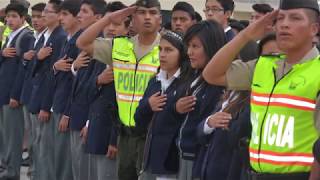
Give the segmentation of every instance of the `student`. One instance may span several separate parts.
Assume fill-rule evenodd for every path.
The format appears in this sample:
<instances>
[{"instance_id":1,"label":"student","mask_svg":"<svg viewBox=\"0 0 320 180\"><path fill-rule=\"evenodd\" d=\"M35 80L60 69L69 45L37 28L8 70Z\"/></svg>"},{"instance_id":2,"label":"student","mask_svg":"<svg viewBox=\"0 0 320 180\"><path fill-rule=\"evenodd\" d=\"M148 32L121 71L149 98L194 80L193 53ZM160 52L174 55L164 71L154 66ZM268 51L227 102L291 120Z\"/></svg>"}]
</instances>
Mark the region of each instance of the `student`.
<instances>
[{"instance_id":1,"label":"student","mask_svg":"<svg viewBox=\"0 0 320 180\"><path fill-rule=\"evenodd\" d=\"M196 23L196 13L192 5L186 2L177 2L174 6L172 10L171 23L171 25L172 31L177 32L185 33L192 25Z\"/></svg>"},{"instance_id":2,"label":"student","mask_svg":"<svg viewBox=\"0 0 320 180\"><path fill-rule=\"evenodd\" d=\"M201 167L201 179L208 180L216 178L220 180L243 179L240 174L245 172L244 164L240 159L245 156L240 156L240 140L244 138L249 139L251 131L250 118L250 109L249 105L250 95L249 91L226 91L218 106L215 109L214 113L205 119L198 127L198 137L204 139L208 139L208 144L204 144L202 148L206 151L203 157L197 159Z\"/></svg>"},{"instance_id":3,"label":"student","mask_svg":"<svg viewBox=\"0 0 320 180\"><path fill-rule=\"evenodd\" d=\"M214 21L203 21L192 26L187 32L184 38L185 43L188 47L188 55L190 59L191 66L194 70L194 77L191 84L190 83L185 97L180 98L175 105L176 112L185 116L181 119L183 123L179 131L179 135L177 139L177 143L180 155L180 167L178 177L179 180L187 180L192 179L192 175L193 163L197 155L199 149L199 145L196 138L196 128L203 118L207 117L212 111L219 100L222 93L222 87L208 85L203 79L201 74L203 69L210 60L210 59L226 42L226 38L221 25ZM215 42L214 44L210 42Z\"/></svg>"},{"instance_id":4,"label":"student","mask_svg":"<svg viewBox=\"0 0 320 180\"><path fill-rule=\"evenodd\" d=\"M229 20L233 13L235 5L233 0L206 0L204 12L207 20L215 20L219 23L221 24L224 29L227 39L227 41L230 41L235 35L232 30L228 23L229 23Z\"/></svg>"},{"instance_id":5,"label":"student","mask_svg":"<svg viewBox=\"0 0 320 180\"><path fill-rule=\"evenodd\" d=\"M120 135L118 147L119 147L118 166L118 175L120 180L132 180L137 179L140 171L145 137L143 133L135 131L134 114L139 101L142 97L145 89L150 79L157 71L159 65L158 50L158 46L160 38L158 32L161 23L160 4L159 0L138 0L135 6L108 14L96 23L89 27L78 39L77 45L89 54L93 54L93 58L113 66L116 93L117 95L117 101L122 129ZM134 25L138 32L138 35L131 38L123 37L116 38L112 40L104 39L95 40L95 38L105 26L112 22L120 22L132 14ZM141 82L130 83L130 88L128 83L136 80Z\"/></svg>"},{"instance_id":6,"label":"student","mask_svg":"<svg viewBox=\"0 0 320 180\"><path fill-rule=\"evenodd\" d=\"M250 20L250 23L253 23L254 22L265 15L266 14L272 12L274 10L269 4L265 4L261 3L263 4L256 4L252 5L252 10L253 8L254 12L252 12Z\"/></svg>"},{"instance_id":7,"label":"student","mask_svg":"<svg viewBox=\"0 0 320 180\"><path fill-rule=\"evenodd\" d=\"M70 116L64 115L70 95L70 90L72 85L73 77L71 70L72 61L76 59L80 51L76 46L76 41L81 33L80 24L78 20L77 15L80 9L80 3L76 1L72 0L66 0L61 3L60 8L59 17L60 23L63 28L68 36L67 40L64 43L59 59L54 63L53 68L53 81L50 83L53 84L52 88L54 88L53 96L52 115L52 119L54 123L54 147L55 157L54 161L55 169L55 178L63 180L76 179L80 179L79 177L75 178L73 175L75 171L72 162L72 156L76 154L72 150L72 145L70 148L70 138L72 144L72 132L70 132L68 128L69 124Z\"/></svg>"},{"instance_id":8,"label":"student","mask_svg":"<svg viewBox=\"0 0 320 180\"><path fill-rule=\"evenodd\" d=\"M55 173L54 162L54 122L51 115L51 111L53 95L52 92L53 89L51 83L52 83L53 65L58 59L66 39L66 35L59 23L59 8L61 1L57 0L50 0L46 5L43 12L43 16L45 20L46 31L43 35L43 46L36 51L36 58L32 62L32 68L31 72L32 80L32 88L30 98L27 107L32 114L32 120L36 126L37 134L35 147L39 150L38 154L39 162L36 166L35 178L40 180L45 179L54 179Z\"/></svg>"},{"instance_id":9,"label":"student","mask_svg":"<svg viewBox=\"0 0 320 180\"><path fill-rule=\"evenodd\" d=\"M278 46L276 40L276 34L274 33L269 33L264 36L259 43L258 48L258 52L260 56L265 55L278 55L282 52L281 51Z\"/></svg>"},{"instance_id":10,"label":"student","mask_svg":"<svg viewBox=\"0 0 320 180\"><path fill-rule=\"evenodd\" d=\"M111 38L115 37L119 35L128 35L128 32L129 26L131 22L131 18L129 17L123 21L119 22L116 23L112 22L104 28L104 37L107 38ZM127 6L122 3L123 2L117 1L112 2L108 3L106 13L110 13L126 8Z\"/></svg>"},{"instance_id":11,"label":"student","mask_svg":"<svg viewBox=\"0 0 320 180\"><path fill-rule=\"evenodd\" d=\"M319 84L318 71L320 65L318 60L319 52L312 44L312 40L318 32L318 26L319 6L316 0L298 1L281 0L280 10L266 15L250 25L245 29L231 42L220 50L213 58L204 71L204 77L209 83L224 85L231 89L246 89L252 91L251 109L252 135L249 146L250 154L250 164L252 169L249 173L250 178L257 179L297 179L301 180L308 179L310 169L313 162L312 147L318 136L313 119L317 122L319 121L317 108L319 87L314 87L315 84ZM258 61L244 63L239 61L233 62L235 56L245 43L251 40L259 39L266 32L267 28L273 25L275 19L277 20L275 25L278 47L286 56L261 56ZM292 103L293 98L295 100L299 99L301 103ZM307 109L305 102L311 103ZM303 76L303 84L299 79ZM278 126L271 122L279 122ZM305 132L308 132L308 136L304 136ZM278 134L274 132L284 132Z\"/></svg>"},{"instance_id":12,"label":"student","mask_svg":"<svg viewBox=\"0 0 320 180\"><path fill-rule=\"evenodd\" d=\"M29 50L29 42L34 40L32 33L28 28L24 27L25 18L28 10L23 6L19 4L9 4L5 9L7 25L13 30L9 35L1 50L0 63L0 83L1 91L0 95L1 119L1 126L0 133L2 140L2 145L1 163L0 178L8 179L19 179L20 175L20 168L22 153L22 146L24 130L23 110L20 101L20 99L23 81L23 54Z\"/></svg>"},{"instance_id":13,"label":"student","mask_svg":"<svg viewBox=\"0 0 320 180\"><path fill-rule=\"evenodd\" d=\"M250 139L251 134L250 113L250 105L249 107L250 93L247 91L226 91L224 97L220 106L216 108L216 111L200 124L198 131L200 135L206 134L210 134L210 138L208 148L202 162L201 177L203 179L213 179L213 178L233 180L244 180L248 178L247 175L248 162L249 158L248 145L246 142ZM262 38L259 44L259 55L266 56L278 55L280 51L276 43L276 38L274 32Z\"/></svg>"},{"instance_id":14,"label":"student","mask_svg":"<svg viewBox=\"0 0 320 180\"><path fill-rule=\"evenodd\" d=\"M21 104L23 104L24 117L25 129L25 139L27 142L27 146L31 168L29 170L30 173L36 169L33 162L35 157L31 155L36 154L33 147L34 141L36 136L35 135L36 131L34 123L31 119L32 114L30 112L27 107L31 93L32 88L31 75L32 65L34 57L35 59L36 50L43 46L43 35L46 29L45 23L42 14L46 4L44 3L38 3L31 7L32 13L31 11L32 17L32 25L35 31L34 34L34 41L31 41L29 45L30 50L24 54L24 67L25 73L22 91L21 94Z\"/></svg>"},{"instance_id":15,"label":"student","mask_svg":"<svg viewBox=\"0 0 320 180\"><path fill-rule=\"evenodd\" d=\"M185 94L187 83L191 70L185 46L183 43L182 35L171 31L167 31L162 35L159 46L160 48L159 56L160 60L160 71L155 77L150 80L144 96L140 102L135 114L136 128L147 130L148 128L148 134L144 151L143 173L139 179L144 180L155 180L158 178L171 178L176 179L177 177L179 162L179 156L175 141L177 137L179 129L182 123L181 119L174 112L174 106L179 97Z\"/></svg>"},{"instance_id":16,"label":"student","mask_svg":"<svg viewBox=\"0 0 320 180\"><path fill-rule=\"evenodd\" d=\"M94 61L94 67L92 75L89 82L90 95L88 95L91 99L87 126L83 129L87 129L87 135L85 135L86 148L86 152L90 154L89 158L90 163L89 172L89 179L95 179L100 180L107 179L114 180L118 179L116 168L117 145L118 129L119 122L118 122L118 116L113 79L113 73L112 68L98 61ZM126 19L121 22L111 23L105 27L104 31L105 37L112 38L115 36L123 36L127 35L130 21ZM111 13L118 10L126 8L127 7L120 2L117 1L107 4L107 13Z\"/></svg>"},{"instance_id":17,"label":"student","mask_svg":"<svg viewBox=\"0 0 320 180\"><path fill-rule=\"evenodd\" d=\"M84 52L80 52L74 62L72 63L74 76L73 81L70 81L68 90L70 94L69 95L68 105L65 111L65 118L66 116L70 117L70 121L69 126L71 133L71 158L74 179L88 179L90 174L88 174L89 156L85 152L85 146L83 140L85 135L83 129L85 126L88 119L89 108L91 97L89 97L89 87L88 82L94 71L95 61L90 61L90 57ZM99 0L95 0L93 1L85 1L81 2L80 10L77 17L80 21L79 25L81 26L82 31L97 21L102 17L105 12L106 6L106 2Z\"/></svg>"}]
</instances>

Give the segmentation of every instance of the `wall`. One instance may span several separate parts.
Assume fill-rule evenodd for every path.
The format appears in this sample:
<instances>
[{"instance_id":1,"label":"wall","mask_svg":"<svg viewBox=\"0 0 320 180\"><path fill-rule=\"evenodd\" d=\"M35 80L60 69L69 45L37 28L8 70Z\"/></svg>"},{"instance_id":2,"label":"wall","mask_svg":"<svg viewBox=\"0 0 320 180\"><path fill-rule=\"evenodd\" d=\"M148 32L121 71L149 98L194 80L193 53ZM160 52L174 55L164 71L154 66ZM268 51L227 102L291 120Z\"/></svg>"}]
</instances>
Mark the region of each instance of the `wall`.
<instances>
[{"instance_id":1,"label":"wall","mask_svg":"<svg viewBox=\"0 0 320 180\"><path fill-rule=\"evenodd\" d=\"M248 1L241 0L237 0L241 2L236 2L236 7L234 15L234 18L239 19L247 19L250 17L251 7L251 3L244 3L249 1L247 0ZM200 14L204 17L203 9L204 9L205 0L183 0L190 3L191 3ZM176 2L177 2L182 0L160 0L161 4L163 9L167 9L168 10L172 9L172 8ZM0 0L0 8L2 8L6 6L9 2L11 0ZM137 0L123 0L121 1L128 5L132 4ZM45 2L45 0L28 0L32 3L30 4L34 4L40 2ZM248 2L253 2L252 0Z\"/></svg>"}]
</instances>

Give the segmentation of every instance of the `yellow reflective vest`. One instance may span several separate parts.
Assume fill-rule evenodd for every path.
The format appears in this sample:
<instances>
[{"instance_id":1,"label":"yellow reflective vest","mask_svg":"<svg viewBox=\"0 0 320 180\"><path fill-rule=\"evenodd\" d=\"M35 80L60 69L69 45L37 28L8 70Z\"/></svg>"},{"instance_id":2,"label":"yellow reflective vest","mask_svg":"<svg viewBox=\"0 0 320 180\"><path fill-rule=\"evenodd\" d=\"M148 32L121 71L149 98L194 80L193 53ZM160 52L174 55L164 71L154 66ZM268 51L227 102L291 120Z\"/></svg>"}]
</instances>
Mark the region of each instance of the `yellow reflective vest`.
<instances>
[{"instance_id":1,"label":"yellow reflective vest","mask_svg":"<svg viewBox=\"0 0 320 180\"><path fill-rule=\"evenodd\" d=\"M153 48L150 52L139 60L136 57L134 51L134 45L128 37L118 37L113 40L113 44L112 55L113 62L114 80L117 100L118 106L119 116L122 123L126 126L132 127L135 126L134 115L139 102L143 95L150 79L157 73L159 65L159 47L157 46Z\"/></svg>"},{"instance_id":2,"label":"yellow reflective vest","mask_svg":"<svg viewBox=\"0 0 320 180\"><path fill-rule=\"evenodd\" d=\"M255 68L252 85L251 106L252 137L251 137L249 150L251 167L256 171L262 173L291 173L306 172L310 171L313 162L312 147L314 143L318 138L318 134L314 126L314 113L316 105L316 100L319 94L320 88L320 62L319 57L300 64L295 64L290 71L279 80L276 80L277 61L282 61L277 57L261 57L258 61Z\"/></svg>"}]
</instances>

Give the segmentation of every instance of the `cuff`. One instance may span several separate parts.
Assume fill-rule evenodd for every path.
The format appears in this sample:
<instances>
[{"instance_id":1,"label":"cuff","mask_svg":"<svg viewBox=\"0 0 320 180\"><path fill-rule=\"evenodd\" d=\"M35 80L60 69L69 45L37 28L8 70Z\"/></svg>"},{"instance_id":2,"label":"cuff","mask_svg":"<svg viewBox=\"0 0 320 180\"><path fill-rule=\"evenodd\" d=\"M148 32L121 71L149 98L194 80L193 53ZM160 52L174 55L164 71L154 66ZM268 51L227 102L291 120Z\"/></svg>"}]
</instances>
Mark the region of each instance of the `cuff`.
<instances>
[{"instance_id":1,"label":"cuff","mask_svg":"<svg viewBox=\"0 0 320 180\"><path fill-rule=\"evenodd\" d=\"M90 121L88 120L87 119L85 127L86 126L88 129Z\"/></svg>"},{"instance_id":2,"label":"cuff","mask_svg":"<svg viewBox=\"0 0 320 180\"><path fill-rule=\"evenodd\" d=\"M75 76L77 75L77 70L75 70L74 65L75 64L72 64L71 69L72 74Z\"/></svg>"},{"instance_id":3,"label":"cuff","mask_svg":"<svg viewBox=\"0 0 320 180\"><path fill-rule=\"evenodd\" d=\"M209 116L206 120L204 124L203 132L208 135L209 134L210 134L216 129L214 128L209 127L208 123L208 119L209 120L211 116Z\"/></svg>"}]
</instances>

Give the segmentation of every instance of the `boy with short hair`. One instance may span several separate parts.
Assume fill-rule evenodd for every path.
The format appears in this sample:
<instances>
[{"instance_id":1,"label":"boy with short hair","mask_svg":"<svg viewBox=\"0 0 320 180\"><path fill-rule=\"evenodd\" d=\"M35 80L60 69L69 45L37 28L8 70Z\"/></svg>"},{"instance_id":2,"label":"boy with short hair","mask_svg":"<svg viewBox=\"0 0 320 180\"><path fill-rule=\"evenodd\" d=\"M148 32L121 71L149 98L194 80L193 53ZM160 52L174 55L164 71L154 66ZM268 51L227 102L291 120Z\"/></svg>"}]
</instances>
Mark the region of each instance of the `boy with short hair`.
<instances>
[{"instance_id":1,"label":"boy with short hair","mask_svg":"<svg viewBox=\"0 0 320 180\"><path fill-rule=\"evenodd\" d=\"M65 31L68 35L67 39L62 46L63 48L60 55L60 59L54 63L53 68L53 77L51 83L53 89L53 103L52 108L54 125L54 143L55 147L54 154L55 171L56 179L63 180L71 180L69 179L81 180L73 176L74 169L71 157L75 154L71 152L70 139L69 122L71 118L68 114L64 116L64 113L67 107L68 100L70 97L70 90L72 86L73 76L71 71L71 67L72 61L76 59L80 51L76 46L76 41L78 37L81 33L81 29L79 21L77 15L80 10L80 2L73 0L64 0L60 6L60 12L59 19L62 26Z\"/></svg>"},{"instance_id":2,"label":"boy with short hair","mask_svg":"<svg viewBox=\"0 0 320 180\"><path fill-rule=\"evenodd\" d=\"M59 14L61 1L59 0L49 0L44 9L42 14L45 21L45 26L47 26L47 30L43 35L43 46L37 51L36 56L32 64L31 76L32 80L32 88L28 106L27 104L28 109L32 114L32 121L35 122L39 121L39 136L37 139L39 150L38 156L40 160L36 170L35 179L42 180L44 179L49 180L55 179L54 156L54 132L54 122L51 117L51 111L53 95L52 94L52 69L53 65L58 59L62 49L62 45L66 39L66 34L60 25L58 13Z\"/></svg>"},{"instance_id":3,"label":"boy with short hair","mask_svg":"<svg viewBox=\"0 0 320 180\"><path fill-rule=\"evenodd\" d=\"M29 42L33 40L32 32L26 27L24 26L27 9L23 6L19 4L9 4L5 9L7 25L9 26L12 31L7 38L1 51L0 60L0 87L1 91L0 96L0 109L2 117L0 117L0 133L3 144L1 144L2 149L1 158L1 163L0 178L6 178L19 179L20 175L20 167L22 151L22 145L24 128L22 107L20 103L20 97L22 88L23 78L21 78L23 73L23 63L22 59L25 52L29 50Z\"/></svg>"},{"instance_id":4,"label":"boy with short hair","mask_svg":"<svg viewBox=\"0 0 320 180\"><path fill-rule=\"evenodd\" d=\"M30 41L29 46L29 51L25 52L23 56L24 68L25 73L24 76L24 80L20 99L23 106L24 117L25 129L25 135L26 147L28 150L30 161L30 167L32 177L35 170L35 165L34 161L36 161L38 153L37 148L35 144L36 143L35 138L36 140L37 134L36 127L40 127L38 121L32 121L31 118L32 114L30 112L27 107L31 93L32 86L31 77L32 64L35 57L36 52L43 44L43 38L42 36L46 29L45 22L42 13L46 5L45 3L38 3L31 7L32 12L31 13L32 23L34 30L34 41Z\"/></svg>"}]
</instances>

